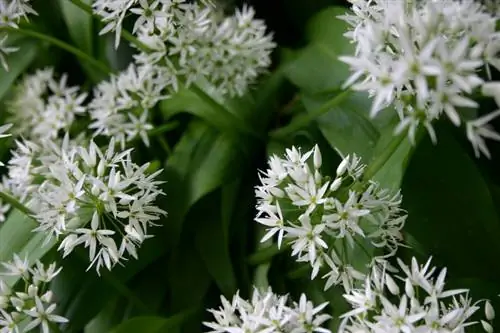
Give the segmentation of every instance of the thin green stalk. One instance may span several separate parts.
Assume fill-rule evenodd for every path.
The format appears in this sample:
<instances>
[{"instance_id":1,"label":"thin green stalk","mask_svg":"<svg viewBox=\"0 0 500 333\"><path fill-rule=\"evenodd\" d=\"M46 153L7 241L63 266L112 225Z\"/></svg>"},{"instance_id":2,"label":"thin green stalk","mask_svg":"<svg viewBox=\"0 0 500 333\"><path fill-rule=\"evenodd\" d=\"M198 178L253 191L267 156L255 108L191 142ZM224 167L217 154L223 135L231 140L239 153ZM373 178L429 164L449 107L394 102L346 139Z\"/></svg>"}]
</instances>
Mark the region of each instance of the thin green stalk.
<instances>
[{"instance_id":1,"label":"thin green stalk","mask_svg":"<svg viewBox=\"0 0 500 333\"><path fill-rule=\"evenodd\" d=\"M35 221L34 214L36 214L14 197L2 191L0 191L0 199L4 200L5 202L9 204L14 208L18 210Z\"/></svg>"},{"instance_id":2,"label":"thin green stalk","mask_svg":"<svg viewBox=\"0 0 500 333\"><path fill-rule=\"evenodd\" d=\"M283 138L288 136L292 134L298 130L309 125L313 121L330 110L331 108L336 106L344 100L348 96L353 92L350 90L344 90L338 94L330 100L317 109L302 115L303 116L297 118L289 124L270 133L270 136L276 138Z\"/></svg>"},{"instance_id":3,"label":"thin green stalk","mask_svg":"<svg viewBox=\"0 0 500 333\"><path fill-rule=\"evenodd\" d=\"M73 54L79 58L87 62L98 69L104 72L109 73L111 72L110 68L105 64L97 60L91 56L77 48L65 42L51 36L35 31L27 29L21 28L15 28L9 27L3 26L5 27L0 27L0 31L4 31L13 33L17 33L47 42L67 51Z\"/></svg>"},{"instance_id":4,"label":"thin green stalk","mask_svg":"<svg viewBox=\"0 0 500 333\"><path fill-rule=\"evenodd\" d=\"M394 136L386 147L377 158L372 161L365 170L363 178L367 181L372 179L375 175L385 164L399 147L401 143L406 137L405 133L401 133L400 135Z\"/></svg>"}]
</instances>

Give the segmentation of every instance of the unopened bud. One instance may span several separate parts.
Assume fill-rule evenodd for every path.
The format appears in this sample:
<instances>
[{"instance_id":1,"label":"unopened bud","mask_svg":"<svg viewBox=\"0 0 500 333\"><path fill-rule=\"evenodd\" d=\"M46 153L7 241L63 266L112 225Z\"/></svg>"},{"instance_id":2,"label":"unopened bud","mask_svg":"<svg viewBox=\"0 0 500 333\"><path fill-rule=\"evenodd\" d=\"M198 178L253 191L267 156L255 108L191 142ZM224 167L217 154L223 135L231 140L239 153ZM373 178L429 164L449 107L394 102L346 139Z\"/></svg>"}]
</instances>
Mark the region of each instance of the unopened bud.
<instances>
[{"instance_id":1,"label":"unopened bud","mask_svg":"<svg viewBox=\"0 0 500 333\"><path fill-rule=\"evenodd\" d=\"M349 156L343 159L343 160L339 165L336 171L337 176L340 177L344 174L347 169L348 161L349 163Z\"/></svg>"},{"instance_id":2,"label":"unopened bud","mask_svg":"<svg viewBox=\"0 0 500 333\"><path fill-rule=\"evenodd\" d=\"M319 169L321 167L322 163L322 158L321 153L319 149L318 145L315 145L314 149L314 153L313 157L314 165L315 169Z\"/></svg>"}]
</instances>

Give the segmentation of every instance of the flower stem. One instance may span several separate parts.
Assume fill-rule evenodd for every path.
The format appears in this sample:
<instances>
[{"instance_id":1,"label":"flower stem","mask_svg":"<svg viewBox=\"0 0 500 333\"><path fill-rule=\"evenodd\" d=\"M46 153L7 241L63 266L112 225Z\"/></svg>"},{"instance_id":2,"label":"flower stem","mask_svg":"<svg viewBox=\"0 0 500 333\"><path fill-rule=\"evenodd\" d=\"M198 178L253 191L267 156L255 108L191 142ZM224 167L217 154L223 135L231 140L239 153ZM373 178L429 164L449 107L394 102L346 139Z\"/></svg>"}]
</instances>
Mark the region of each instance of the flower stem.
<instances>
[{"instance_id":1,"label":"flower stem","mask_svg":"<svg viewBox=\"0 0 500 333\"><path fill-rule=\"evenodd\" d=\"M405 133L401 133L400 135L394 136L386 147L377 158L376 158L369 164L364 173L363 180L367 181L371 180L375 175L385 164L390 158L398 148L406 136Z\"/></svg>"},{"instance_id":2,"label":"flower stem","mask_svg":"<svg viewBox=\"0 0 500 333\"><path fill-rule=\"evenodd\" d=\"M302 115L296 118L289 124L270 133L270 136L274 138L283 138L288 136L292 134L296 131L308 125L312 121L329 111L331 108L336 106L343 101L346 97L350 95L352 91L350 90L343 90L334 97L317 109Z\"/></svg>"},{"instance_id":3,"label":"flower stem","mask_svg":"<svg viewBox=\"0 0 500 333\"><path fill-rule=\"evenodd\" d=\"M14 208L18 210L22 213L31 218L35 220L34 215L35 213L19 201L14 197L2 191L0 191L0 199L4 200L5 202L9 204Z\"/></svg>"},{"instance_id":4,"label":"flower stem","mask_svg":"<svg viewBox=\"0 0 500 333\"><path fill-rule=\"evenodd\" d=\"M13 33L17 33L37 39L47 42L67 51L73 54L77 57L87 62L103 72L110 73L111 69L105 64L97 60L91 56L77 48L65 42L51 36L35 31L27 29L21 28L15 28L9 27L3 26L5 27L0 27L0 31L4 31Z\"/></svg>"}]
</instances>

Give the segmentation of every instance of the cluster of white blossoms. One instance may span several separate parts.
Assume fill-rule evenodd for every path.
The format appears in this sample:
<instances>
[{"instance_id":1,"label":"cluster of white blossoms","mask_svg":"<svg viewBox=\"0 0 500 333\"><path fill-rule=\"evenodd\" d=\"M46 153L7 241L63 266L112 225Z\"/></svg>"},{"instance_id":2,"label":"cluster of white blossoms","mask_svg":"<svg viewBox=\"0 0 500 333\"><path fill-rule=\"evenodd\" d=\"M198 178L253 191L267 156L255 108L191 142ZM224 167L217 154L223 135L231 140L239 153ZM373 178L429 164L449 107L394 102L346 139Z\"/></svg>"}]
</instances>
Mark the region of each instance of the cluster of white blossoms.
<instances>
[{"instance_id":1,"label":"cluster of white blossoms","mask_svg":"<svg viewBox=\"0 0 500 333\"><path fill-rule=\"evenodd\" d=\"M5 27L17 28L19 22L23 19L27 19L28 14L37 14L30 5L31 0L0 0L0 28ZM8 65L5 56L10 53L18 51L18 47L10 46L8 44L8 35L0 31L0 64L8 71Z\"/></svg>"},{"instance_id":2,"label":"cluster of white blossoms","mask_svg":"<svg viewBox=\"0 0 500 333\"><path fill-rule=\"evenodd\" d=\"M212 329L211 333L245 333L249 332L270 333L279 332L302 333L330 333L331 331L321 326L332 317L321 312L328 304L327 302L315 307L312 302L307 300L306 295L302 294L298 303L289 301L286 295L282 296L274 294L270 288L266 291L259 291L255 287L251 301L241 298L238 293L233 296L232 302L221 296L222 307L217 310L213 309L208 310L214 315L215 322L205 322L204 325Z\"/></svg>"},{"instance_id":3,"label":"cluster of white blossoms","mask_svg":"<svg viewBox=\"0 0 500 333\"><path fill-rule=\"evenodd\" d=\"M149 237L148 230L165 212L155 205L156 198L163 193L159 186L162 182L155 179L162 170L148 174L149 163L139 166L132 161L131 150L115 151L115 141L111 140L107 148L104 152L93 142L80 144L65 137L61 144L56 141L43 141L39 143L25 140L17 143L17 150L13 152L13 157L9 162L8 187L14 195L26 203L35 213L35 218L40 225L34 230L46 234L49 241L53 236L58 240L62 238L59 248L65 257L81 244L89 250L90 267L95 267L98 273L103 266L110 270L116 264L130 256L137 258L137 248Z\"/></svg>"},{"instance_id":4,"label":"cluster of white blossoms","mask_svg":"<svg viewBox=\"0 0 500 333\"><path fill-rule=\"evenodd\" d=\"M129 14L137 17L133 30L141 46L127 69L97 86L94 92L94 98L89 105L89 111L93 121L90 127L94 130L94 134L113 137L124 146L128 142L139 136L148 145L146 131L150 129L149 110L161 100L168 98L177 92L180 87L187 87L196 82L208 83L219 95L243 95L254 81L271 63L270 55L275 46L270 35L266 33L266 27L263 21L254 18L255 12L251 7L245 7L229 17L225 17L211 5L205 2L198 3L185 0L140 0L120 1L98 0L93 3L94 13L100 16L106 25L101 33L116 31L116 45L119 43L123 20Z\"/></svg>"},{"instance_id":5,"label":"cluster of white blossoms","mask_svg":"<svg viewBox=\"0 0 500 333\"><path fill-rule=\"evenodd\" d=\"M500 110L481 117L474 116L479 105L474 99L482 93L484 83L491 83L491 66L500 70L500 32L495 31L499 17L497 13L492 13L479 3L471 0L432 0L410 1L370 0L349 0L352 4L353 13L340 16L353 27L346 35L356 46L355 55L340 57L354 72L345 84L355 90L368 91L374 98L370 115L374 116L392 103L401 121L395 130L396 135L407 130L410 141L414 142L417 128L424 126L433 141L437 140L432 122L444 115L456 126L465 123L468 138L478 157L480 153L490 157L483 138L500 140L500 136L489 127L488 122L500 114ZM481 76L482 68L486 74Z\"/></svg>"},{"instance_id":6,"label":"cluster of white blossoms","mask_svg":"<svg viewBox=\"0 0 500 333\"><path fill-rule=\"evenodd\" d=\"M38 327L40 332L47 333L53 331L51 327L68 321L67 319L55 313L56 305L52 291L48 288L50 283L59 273L61 269L57 269L55 262L46 267L39 260L31 269L27 259L24 260L15 254L13 260L9 262L2 262L0 269L0 332L5 333L22 333L31 331ZM23 282L18 283L14 288L9 287L4 278L15 279L19 279Z\"/></svg>"},{"instance_id":7,"label":"cluster of white blossoms","mask_svg":"<svg viewBox=\"0 0 500 333\"><path fill-rule=\"evenodd\" d=\"M327 267L326 282L325 288L341 283L348 291L356 280L364 279L364 275L349 263L351 250L357 246L366 252L366 247L379 248L383 253L379 255L373 253L374 262L393 255L402 241L401 230L407 217L400 207L401 195L380 187L376 182L363 180L365 166L356 155L345 157L336 170L336 175L334 179L321 175L322 156L317 146L303 155L295 147L286 150L286 158L272 156L269 161L269 169L260 175L261 185L256 187L257 207L258 211L256 221L266 226L268 231L261 241L265 241L277 234L279 247L284 239L292 245L292 256L297 256L298 262L309 262L312 267L312 279L316 277L322 267Z\"/></svg>"},{"instance_id":8,"label":"cluster of white blossoms","mask_svg":"<svg viewBox=\"0 0 500 333\"><path fill-rule=\"evenodd\" d=\"M465 289L457 289L449 290L445 289L446 267L438 272L435 267L431 267L430 258L424 265L420 265L414 257L410 267L398 259L400 274L388 272L384 266L378 267L373 267L371 274L367 278L362 288L353 290L343 296L351 305L353 309L342 316L343 320L339 329L339 333L380 332L401 332L405 333L442 332L465 332L465 328L478 323L471 318L480 308L481 301L473 303L468 294L469 290ZM486 320L481 320L482 327L487 333L491 333L493 329L489 321L493 320L495 315L493 308L488 301L484 301Z\"/></svg>"},{"instance_id":9,"label":"cluster of white blossoms","mask_svg":"<svg viewBox=\"0 0 500 333\"><path fill-rule=\"evenodd\" d=\"M13 134L22 136L27 139L36 140L51 140L68 131L69 131L77 116L83 116L86 112L86 107L84 104L87 94L80 92L79 86L68 86L67 79L67 75L63 74L60 79L56 78L53 68L46 68L38 70L34 73L27 75L14 86L10 100L8 100L6 109L9 114L9 121L16 125L13 128Z\"/></svg>"}]
</instances>

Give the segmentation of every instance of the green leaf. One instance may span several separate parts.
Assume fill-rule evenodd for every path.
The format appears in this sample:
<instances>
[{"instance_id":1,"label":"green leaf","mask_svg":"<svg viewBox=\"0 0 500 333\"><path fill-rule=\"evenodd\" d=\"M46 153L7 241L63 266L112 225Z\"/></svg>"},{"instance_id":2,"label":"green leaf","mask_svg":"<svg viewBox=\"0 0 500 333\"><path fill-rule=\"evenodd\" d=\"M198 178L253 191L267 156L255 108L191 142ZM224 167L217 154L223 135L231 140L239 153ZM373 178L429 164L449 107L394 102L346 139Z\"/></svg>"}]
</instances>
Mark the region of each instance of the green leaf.
<instances>
[{"instance_id":1,"label":"green leaf","mask_svg":"<svg viewBox=\"0 0 500 333\"><path fill-rule=\"evenodd\" d=\"M229 297L236 292L236 281L229 251L229 245L225 240L228 231L229 225L225 224L222 217L221 206L221 191L217 191L211 195L207 196L194 206L188 218L198 221L195 236L195 243L202 259L209 272L224 295Z\"/></svg>"},{"instance_id":2,"label":"green leaf","mask_svg":"<svg viewBox=\"0 0 500 333\"><path fill-rule=\"evenodd\" d=\"M4 67L0 65L0 100L2 100L5 95L12 86L15 81L26 69L33 61L37 54L37 45L35 42L26 40L24 41L16 41L16 47L20 47L18 51L7 56L7 62L9 67L9 71L5 71Z\"/></svg>"},{"instance_id":3,"label":"green leaf","mask_svg":"<svg viewBox=\"0 0 500 333\"><path fill-rule=\"evenodd\" d=\"M144 333L162 333L167 332L171 333L176 331L185 320L192 315L193 311L192 310L188 310L167 318L158 316L149 316L135 317L128 320L119 325L110 332L113 333L135 333L139 332Z\"/></svg>"},{"instance_id":4,"label":"green leaf","mask_svg":"<svg viewBox=\"0 0 500 333\"><path fill-rule=\"evenodd\" d=\"M93 17L68 0L59 0L59 4L61 9L63 19L64 19L70 37L77 47L90 56L94 56L93 37ZM80 64L87 74L96 82L106 78L106 73L103 73L97 70L86 62L82 61ZM90 0L82 0L82 2L89 5L93 2Z\"/></svg>"},{"instance_id":5,"label":"green leaf","mask_svg":"<svg viewBox=\"0 0 500 333\"><path fill-rule=\"evenodd\" d=\"M196 121L191 123L176 146L166 165L165 174L169 180L165 188L166 193L175 193L175 197L169 197L166 209L169 215L166 231L170 236L171 244L175 246L181 231L183 221L190 207L205 195L211 192L225 182L236 178L241 170L238 166L245 162L239 149L238 142L224 134L220 134L214 129L202 122Z\"/></svg>"},{"instance_id":6,"label":"green leaf","mask_svg":"<svg viewBox=\"0 0 500 333\"><path fill-rule=\"evenodd\" d=\"M365 113L361 111L357 107L358 95L352 97L331 108L317 119L317 123L323 135L329 143L331 147L337 149L344 155L355 153L362 157L366 161L370 158L376 143L379 137L379 133L377 129L370 120L366 118ZM327 102L327 98L311 97L304 97L303 102L307 112L313 112Z\"/></svg>"},{"instance_id":7,"label":"green leaf","mask_svg":"<svg viewBox=\"0 0 500 333\"><path fill-rule=\"evenodd\" d=\"M70 1L66 0L59 0L59 4L61 8L63 18L67 26L69 35L73 41L81 50L90 55L93 55L93 29L92 22L93 24L92 16L81 9ZM80 0L89 5L93 2L90 0Z\"/></svg>"},{"instance_id":8,"label":"green leaf","mask_svg":"<svg viewBox=\"0 0 500 333\"><path fill-rule=\"evenodd\" d=\"M192 114L204 120L222 132L231 133L245 133L258 137L258 133L252 128L251 123L244 119L249 115L253 102L249 103L248 96L244 102L235 100L226 100L216 94L210 86L207 84L200 87L194 85L187 89L182 89L172 97L161 102L160 107L165 118L168 119L178 113L185 112Z\"/></svg>"},{"instance_id":9,"label":"green leaf","mask_svg":"<svg viewBox=\"0 0 500 333\"><path fill-rule=\"evenodd\" d=\"M34 235L32 230L37 227L37 223L22 213L17 210L13 210L10 214L6 221L0 226L0 261L6 261L11 260L14 253L19 253Z\"/></svg>"},{"instance_id":10,"label":"green leaf","mask_svg":"<svg viewBox=\"0 0 500 333\"><path fill-rule=\"evenodd\" d=\"M353 53L353 47L343 35L347 29L347 23L337 18L338 15L345 14L347 10L343 7L330 7L323 10L310 20L308 27L308 36L311 43L299 52L295 60L288 63L285 67L285 73L289 80L307 94L314 94L322 92L338 90L350 73L349 67L337 58L341 55Z\"/></svg>"},{"instance_id":11,"label":"green leaf","mask_svg":"<svg viewBox=\"0 0 500 333\"><path fill-rule=\"evenodd\" d=\"M408 217L405 229L436 258L436 264L444 263L455 276L467 277L471 275L486 279L498 279L500 275L500 267L497 259L500 252L500 227L493 202L487 186L474 162L464 151L445 127L438 127L439 143L435 147L427 137L420 144L410 162L403 181L403 203L408 212Z\"/></svg>"}]
</instances>

